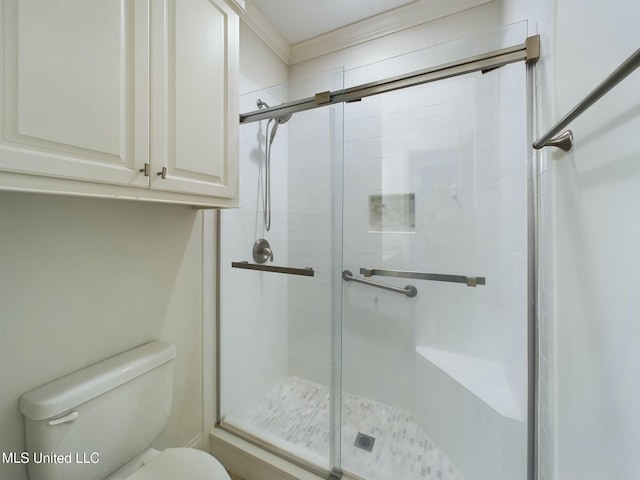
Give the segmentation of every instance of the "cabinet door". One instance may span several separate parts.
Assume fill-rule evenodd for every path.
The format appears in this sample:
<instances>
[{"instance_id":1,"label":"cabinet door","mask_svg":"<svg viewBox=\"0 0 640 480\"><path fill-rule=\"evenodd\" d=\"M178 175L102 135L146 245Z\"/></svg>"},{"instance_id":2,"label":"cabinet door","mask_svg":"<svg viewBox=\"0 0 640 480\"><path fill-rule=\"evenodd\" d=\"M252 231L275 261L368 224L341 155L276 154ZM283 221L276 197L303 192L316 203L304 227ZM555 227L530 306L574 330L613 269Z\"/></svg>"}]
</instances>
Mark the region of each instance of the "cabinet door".
<instances>
[{"instance_id":1,"label":"cabinet door","mask_svg":"<svg viewBox=\"0 0 640 480\"><path fill-rule=\"evenodd\" d=\"M234 199L237 190L238 108L238 16L221 0L151 0L152 20L151 143L151 189L157 189ZM166 166L166 179L157 174Z\"/></svg>"},{"instance_id":2,"label":"cabinet door","mask_svg":"<svg viewBox=\"0 0 640 480\"><path fill-rule=\"evenodd\" d=\"M149 180L139 171L148 160L149 152L148 64L149 38L148 26L149 8L146 0L4 0L0 2L0 37L2 44L0 67L0 91L2 98L0 125L0 170L63 178L148 187Z\"/></svg>"}]
</instances>

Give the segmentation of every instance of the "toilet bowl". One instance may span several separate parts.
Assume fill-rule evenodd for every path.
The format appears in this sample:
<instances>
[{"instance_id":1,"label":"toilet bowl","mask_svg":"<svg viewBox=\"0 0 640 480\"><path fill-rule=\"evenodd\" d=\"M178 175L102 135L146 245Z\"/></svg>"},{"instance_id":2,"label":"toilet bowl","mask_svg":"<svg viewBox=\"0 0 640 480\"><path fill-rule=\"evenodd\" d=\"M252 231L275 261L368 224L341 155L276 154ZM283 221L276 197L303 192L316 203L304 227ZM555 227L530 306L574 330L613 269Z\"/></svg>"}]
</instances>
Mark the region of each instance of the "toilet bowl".
<instances>
[{"instance_id":1,"label":"toilet bowl","mask_svg":"<svg viewBox=\"0 0 640 480\"><path fill-rule=\"evenodd\" d=\"M30 461L28 467L30 480L231 480L224 468L213 456L198 450L187 448L169 448L163 451L154 450L150 446L161 434L170 419L172 390L172 362L175 355L175 347L167 342L154 341L100 362L25 393L20 400L20 411L24 416L27 451L32 459L63 457L64 461Z\"/></svg>"},{"instance_id":2,"label":"toilet bowl","mask_svg":"<svg viewBox=\"0 0 640 480\"><path fill-rule=\"evenodd\" d=\"M201 451L189 448L170 448L160 452L153 450L145 453L149 458L141 463L136 461L107 478L106 480L178 480L182 479L197 480L230 480L229 476L222 465L213 456Z\"/></svg>"}]
</instances>

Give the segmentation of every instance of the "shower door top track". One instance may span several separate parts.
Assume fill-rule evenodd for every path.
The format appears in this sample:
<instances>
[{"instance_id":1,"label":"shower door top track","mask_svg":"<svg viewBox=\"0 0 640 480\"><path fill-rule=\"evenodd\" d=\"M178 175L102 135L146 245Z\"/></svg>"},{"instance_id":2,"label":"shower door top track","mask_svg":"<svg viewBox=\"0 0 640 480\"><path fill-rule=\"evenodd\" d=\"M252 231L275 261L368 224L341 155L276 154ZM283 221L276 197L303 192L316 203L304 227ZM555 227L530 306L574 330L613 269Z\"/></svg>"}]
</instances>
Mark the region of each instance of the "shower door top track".
<instances>
[{"instance_id":1,"label":"shower door top track","mask_svg":"<svg viewBox=\"0 0 640 480\"><path fill-rule=\"evenodd\" d=\"M363 98L409 87L415 86L479 71L488 71L509 64L522 61L533 64L539 57L539 34L527 38L525 43L448 63L407 74L331 92L319 92L315 96L281 104L277 106L264 108L239 115L240 124L250 123L266 119L278 117L337 103L358 101Z\"/></svg>"}]
</instances>

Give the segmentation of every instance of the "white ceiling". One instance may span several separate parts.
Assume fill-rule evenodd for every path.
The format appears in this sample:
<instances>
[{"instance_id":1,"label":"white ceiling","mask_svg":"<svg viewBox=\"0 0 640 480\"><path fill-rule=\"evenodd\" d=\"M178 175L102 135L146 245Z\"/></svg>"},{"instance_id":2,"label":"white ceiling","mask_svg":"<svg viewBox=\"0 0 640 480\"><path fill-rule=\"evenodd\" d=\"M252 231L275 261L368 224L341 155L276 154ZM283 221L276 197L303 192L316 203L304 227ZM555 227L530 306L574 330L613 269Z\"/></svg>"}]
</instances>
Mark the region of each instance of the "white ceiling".
<instances>
[{"instance_id":1,"label":"white ceiling","mask_svg":"<svg viewBox=\"0 0 640 480\"><path fill-rule=\"evenodd\" d=\"M291 45L298 43L336 29L405 5L418 2L423 0L252 0L252 2L287 41Z\"/></svg>"}]
</instances>

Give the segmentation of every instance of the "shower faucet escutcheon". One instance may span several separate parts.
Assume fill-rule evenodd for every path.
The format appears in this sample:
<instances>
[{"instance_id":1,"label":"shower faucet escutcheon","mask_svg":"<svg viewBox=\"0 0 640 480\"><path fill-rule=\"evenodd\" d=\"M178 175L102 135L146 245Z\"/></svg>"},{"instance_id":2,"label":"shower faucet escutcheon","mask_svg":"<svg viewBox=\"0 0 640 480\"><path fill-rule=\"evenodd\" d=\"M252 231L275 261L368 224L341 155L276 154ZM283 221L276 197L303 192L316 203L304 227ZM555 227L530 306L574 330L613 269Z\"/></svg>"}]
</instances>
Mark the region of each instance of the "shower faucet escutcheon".
<instances>
[{"instance_id":1,"label":"shower faucet escutcheon","mask_svg":"<svg viewBox=\"0 0 640 480\"><path fill-rule=\"evenodd\" d=\"M270 246L269 242L265 239L261 238L254 243L253 252L253 257L255 262L260 264L265 263L268 259L273 263L273 253Z\"/></svg>"}]
</instances>

